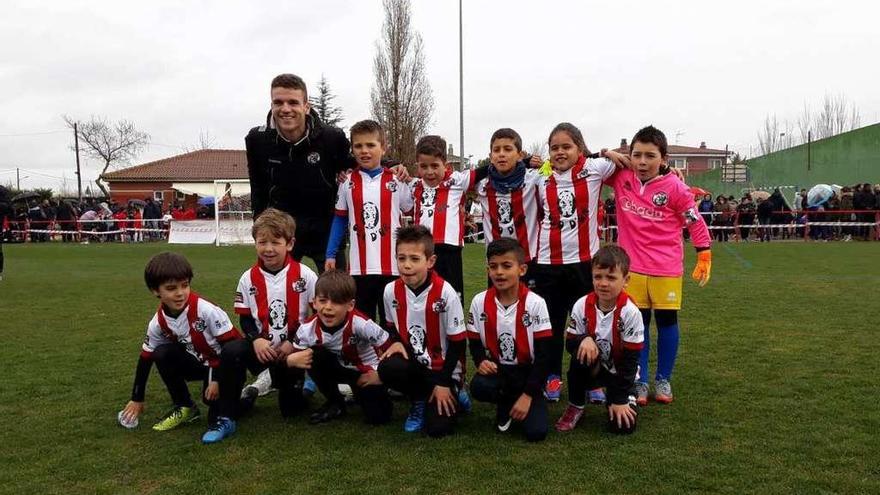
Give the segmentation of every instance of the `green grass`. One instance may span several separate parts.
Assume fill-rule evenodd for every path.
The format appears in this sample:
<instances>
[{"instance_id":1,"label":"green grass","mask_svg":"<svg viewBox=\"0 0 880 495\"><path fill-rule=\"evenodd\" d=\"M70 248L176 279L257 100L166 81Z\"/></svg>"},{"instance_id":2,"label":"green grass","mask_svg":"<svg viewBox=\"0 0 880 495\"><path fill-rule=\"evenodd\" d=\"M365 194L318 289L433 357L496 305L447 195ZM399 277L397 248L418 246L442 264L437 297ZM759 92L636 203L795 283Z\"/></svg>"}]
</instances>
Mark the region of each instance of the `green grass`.
<instances>
[{"instance_id":1,"label":"green grass","mask_svg":"<svg viewBox=\"0 0 880 495\"><path fill-rule=\"evenodd\" d=\"M5 245L7 271L0 285L0 419L0 492L5 493L456 493L742 493L880 493L880 417L876 406L880 368L880 296L880 243L778 243L717 246L712 281L704 290L686 280L680 353L675 376L676 402L670 406L651 405L641 414L639 429L633 437L613 437L602 430L603 408L592 406L576 432L564 435L553 432L543 444L528 444L518 435L498 435L491 430L493 409L481 403L460 422L456 436L436 441L402 433L406 404L396 403L394 421L385 427L364 427L356 409L342 422L311 428L303 418L281 421L272 395L259 401L254 414L240 422L237 436L217 446L200 445L204 422L161 434L147 428L170 402L155 370L150 379L142 427L129 432L116 425L115 414L127 401L144 328L158 303L143 286L142 271L147 259L167 245ZM230 310L236 280L255 258L250 247L171 246L189 257L196 269L195 290ZM480 245L465 249L467 299L484 284ZM562 404L551 407L552 421L561 413Z\"/></svg>"}]
</instances>

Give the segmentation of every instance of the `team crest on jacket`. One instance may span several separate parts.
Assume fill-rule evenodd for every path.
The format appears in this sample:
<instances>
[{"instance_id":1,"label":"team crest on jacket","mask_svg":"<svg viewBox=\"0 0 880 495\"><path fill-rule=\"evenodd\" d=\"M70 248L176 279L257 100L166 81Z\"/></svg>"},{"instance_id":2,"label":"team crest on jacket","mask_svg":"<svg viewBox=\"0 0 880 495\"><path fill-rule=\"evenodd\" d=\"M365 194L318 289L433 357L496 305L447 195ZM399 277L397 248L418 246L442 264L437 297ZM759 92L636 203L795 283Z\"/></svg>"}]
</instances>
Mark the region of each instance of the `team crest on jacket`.
<instances>
[{"instance_id":1,"label":"team crest on jacket","mask_svg":"<svg viewBox=\"0 0 880 495\"><path fill-rule=\"evenodd\" d=\"M391 192L396 192L398 187L396 181L392 180L392 181L387 182L385 187Z\"/></svg>"},{"instance_id":2,"label":"team crest on jacket","mask_svg":"<svg viewBox=\"0 0 880 495\"><path fill-rule=\"evenodd\" d=\"M207 324L204 319L200 318L197 318L193 325L193 327L197 332L202 333L206 330L207 330Z\"/></svg>"},{"instance_id":3,"label":"team crest on jacket","mask_svg":"<svg viewBox=\"0 0 880 495\"><path fill-rule=\"evenodd\" d=\"M523 326L527 327L531 326L532 322L531 316L529 312L528 311L524 311L522 317L522 322Z\"/></svg>"},{"instance_id":4,"label":"team crest on jacket","mask_svg":"<svg viewBox=\"0 0 880 495\"><path fill-rule=\"evenodd\" d=\"M447 308L447 304L445 298L440 298L433 304L432 309L435 313L442 313L446 312Z\"/></svg>"},{"instance_id":5,"label":"team crest on jacket","mask_svg":"<svg viewBox=\"0 0 880 495\"><path fill-rule=\"evenodd\" d=\"M665 206L668 202L668 196L666 192L660 191L662 192L655 193L652 198L652 201L655 206L660 207Z\"/></svg>"},{"instance_id":6,"label":"team crest on jacket","mask_svg":"<svg viewBox=\"0 0 880 495\"><path fill-rule=\"evenodd\" d=\"M298 293L302 293L306 291L307 287L307 285L305 279L301 277L294 282L293 286L293 290Z\"/></svg>"},{"instance_id":7,"label":"team crest on jacket","mask_svg":"<svg viewBox=\"0 0 880 495\"><path fill-rule=\"evenodd\" d=\"M515 358L515 342L513 337L509 334L505 333L498 336L499 342L499 350L500 356L503 361L513 361Z\"/></svg>"},{"instance_id":8,"label":"team crest on jacket","mask_svg":"<svg viewBox=\"0 0 880 495\"><path fill-rule=\"evenodd\" d=\"M575 201L574 194L570 190L564 190L558 193L558 205L561 216L565 218L568 218L574 215L575 211Z\"/></svg>"},{"instance_id":9,"label":"team crest on jacket","mask_svg":"<svg viewBox=\"0 0 880 495\"><path fill-rule=\"evenodd\" d=\"M313 165L318 163L320 160L320 154L317 152L312 151L307 157L307 159L308 163Z\"/></svg>"},{"instance_id":10,"label":"team crest on jacket","mask_svg":"<svg viewBox=\"0 0 880 495\"><path fill-rule=\"evenodd\" d=\"M363 217L364 227L369 230L375 229L377 227L379 220L379 214L378 207L374 203L370 202L366 202L363 207Z\"/></svg>"}]
</instances>

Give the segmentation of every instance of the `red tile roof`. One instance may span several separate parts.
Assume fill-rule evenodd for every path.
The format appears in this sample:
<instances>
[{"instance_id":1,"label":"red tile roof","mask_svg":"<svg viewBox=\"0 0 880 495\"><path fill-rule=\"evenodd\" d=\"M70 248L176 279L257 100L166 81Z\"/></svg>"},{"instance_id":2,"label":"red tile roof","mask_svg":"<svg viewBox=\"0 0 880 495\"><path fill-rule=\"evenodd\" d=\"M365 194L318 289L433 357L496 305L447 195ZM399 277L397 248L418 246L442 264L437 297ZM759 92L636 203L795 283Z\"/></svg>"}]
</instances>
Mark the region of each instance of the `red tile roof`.
<instances>
[{"instance_id":1,"label":"red tile roof","mask_svg":"<svg viewBox=\"0 0 880 495\"><path fill-rule=\"evenodd\" d=\"M670 155L718 155L733 154L721 149L715 149L705 148L674 145L668 145L667 152ZM630 153L628 145L627 147L619 147L613 151L615 151L626 154Z\"/></svg>"},{"instance_id":2,"label":"red tile roof","mask_svg":"<svg viewBox=\"0 0 880 495\"><path fill-rule=\"evenodd\" d=\"M225 179L248 179L246 150L205 149L191 152L106 173L101 177L107 181L130 182L155 181L200 182Z\"/></svg>"}]
</instances>

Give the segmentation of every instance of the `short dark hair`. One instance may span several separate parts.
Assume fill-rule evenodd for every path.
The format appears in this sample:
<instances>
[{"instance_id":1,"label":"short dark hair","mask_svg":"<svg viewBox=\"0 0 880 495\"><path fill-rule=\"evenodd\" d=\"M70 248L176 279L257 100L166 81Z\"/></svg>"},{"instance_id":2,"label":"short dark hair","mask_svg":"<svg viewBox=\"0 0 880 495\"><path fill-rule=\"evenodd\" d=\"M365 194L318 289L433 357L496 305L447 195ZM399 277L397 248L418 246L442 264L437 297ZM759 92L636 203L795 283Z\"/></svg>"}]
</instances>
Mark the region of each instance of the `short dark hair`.
<instances>
[{"instance_id":1,"label":"short dark hair","mask_svg":"<svg viewBox=\"0 0 880 495\"><path fill-rule=\"evenodd\" d=\"M289 242L295 237L296 223L292 216L285 212L274 208L268 208L261 213L254 222L252 228L252 236L255 240L260 231L268 231L274 238L282 238Z\"/></svg>"},{"instance_id":2,"label":"short dark hair","mask_svg":"<svg viewBox=\"0 0 880 495\"><path fill-rule=\"evenodd\" d=\"M405 243L418 243L423 246L425 255L428 258L434 254L434 241L433 236L429 229L422 225L411 225L413 226L402 227L397 230L396 246Z\"/></svg>"},{"instance_id":3,"label":"short dark hair","mask_svg":"<svg viewBox=\"0 0 880 495\"><path fill-rule=\"evenodd\" d=\"M630 258L624 249L617 245L605 245L598 250L592 257L592 268L607 269L619 269L623 275L629 274Z\"/></svg>"},{"instance_id":4,"label":"short dark hair","mask_svg":"<svg viewBox=\"0 0 880 495\"><path fill-rule=\"evenodd\" d=\"M416 148L416 153L439 158L446 164L447 158L447 143L442 137L435 135L428 135L421 138L418 142Z\"/></svg>"},{"instance_id":5,"label":"short dark hair","mask_svg":"<svg viewBox=\"0 0 880 495\"><path fill-rule=\"evenodd\" d=\"M374 120L368 120L363 120L356 123L350 128L350 138L352 142L355 135L374 134L372 133L378 134L380 142L384 145L386 141L384 129L380 123Z\"/></svg>"},{"instance_id":6,"label":"short dark hair","mask_svg":"<svg viewBox=\"0 0 880 495\"><path fill-rule=\"evenodd\" d=\"M550 142L555 134L562 132L567 133L575 144L583 154L590 154L582 134L578 127L568 122L563 122L554 127L548 138L548 146L550 146Z\"/></svg>"},{"instance_id":7,"label":"short dark hair","mask_svg":"<svg viewBox=\"0 0 880 495\"><path fill-rule=\"evenodd\" d=\"M356 293L356 287L354 279L347 272L338 270L327 270L319 276L315 285L315 297L326 297L335 303L346 303L355 299Z\"/></svg>"},{"instance_id":8,"label":"short dark hair","mask_svg":"<svg viewBox=\"0 0 880 495\"><path fill-rule=\"evenodd\" d=\"M308 95L307 87L303 79L295 74L285 73L275 76L272 81L270 88L282 87L284 88L291 89L302 90L307 101Z\"/></svg>"},{"instance_id":9,"label":"short dark hair","mask_svg":"<svg viewBox=\"0 0 880 495\"><path fill-rule=\"evenodd\" d=\"M508 238L500 238L491 242L487 247L486 255L487 261L496 256L500 256L509 253L513 253L520 264L524 264L526 260L525 252L523 248L516 239Z\"/></svg>"},{"instance_id":10,"label":"short dark hair","mask_svg":"<svg viewBox=\"0 0 880 495\"><path fill-rule=\"evenodd\" d=\"M178 253L170 252L162 252L152 257L148 262L145 268L144 275L145 283L150 290L158 290L161 285L169 281L189 281L194 277L192 266L184 256Z\"/></svg>"},{"instance_id":11,"label":"short dark hair","mask_svg":"<svg viewBox=\"0 0 880 495\"><path fill-rule=\"evenodd\" d=\"M492 135L490 141L490 148L497 139L512 139L517 150L518 151L522 151L522 141L521 137L515 130L508 128L502 128L495 131Z\"/></svg>"},{"instance_id":12,"label":"short dark hair","mask_svg":"<svg viewBox=\"0 0 880 495\"><path fill-rule=\"evenodd\" d=\"M664 133L651 125L650 125L639 130L634 136L632 140L632 149L637 141L638 142L649 144L654 144L659 148L662 157L667 157L668 143Z\"/></svg>"}]
</instances>

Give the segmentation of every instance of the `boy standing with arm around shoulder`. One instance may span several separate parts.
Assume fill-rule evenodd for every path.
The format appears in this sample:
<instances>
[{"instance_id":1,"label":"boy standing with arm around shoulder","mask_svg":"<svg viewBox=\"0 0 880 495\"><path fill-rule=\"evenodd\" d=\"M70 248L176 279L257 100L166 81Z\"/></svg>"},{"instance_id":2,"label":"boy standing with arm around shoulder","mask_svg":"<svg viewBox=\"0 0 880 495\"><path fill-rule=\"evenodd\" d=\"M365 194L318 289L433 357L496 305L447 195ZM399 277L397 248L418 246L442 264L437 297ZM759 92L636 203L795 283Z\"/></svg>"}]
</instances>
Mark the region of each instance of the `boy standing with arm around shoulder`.
<instances>
[{"instance_id":1,"label":"boy standing with arm around shoulder","mask_svg":"<svg viewBox=\"0 0 880 495\"><path fill-rule=\"evenodd\" d=\"M547 406L543 393L543 389L547 374L550 341L552 333L545 301L519 281L527 270L526 257L522 247L515 239L503 238L491 242L487 248L488 273L492 283L491 289L475 295L469 310L467 326L473 360L477 370L470 387L474 399L497 404L496 415L496 427L499 432L506 432L514 420L522 423L527 441L542 441L547 435Z\"/></svg>"},{"instance_id":2,"label":"boy standing with arm around shoulder","mask_svg":"<svg viewBox=\"0 0 880 495\"><path fill-rule=\"evenodd\" d=\"M371 120L365 120L352 125L350 132L353 152L359 167L339 186L336 203L336 215L333 221L326 255L325 270L336 269L335 257L347 230L350 242L349 259L349 271L356 281L356 307L370 319L385 320L382 308L382 291L387 284L395 280L398 274L395 259L395 235L401 224L401 215L412 210L412 195L407 184L397 179L394 172L381 166L386 144L384 131L379 123Z\"/></svg>"},{"instance_id":3,"label":"boy standing with arm around shoulder","mask_svg":"<svg viewBox=\"0 0 880 495\"><path fill-rule=\"evenodd\" d=\"M327 398L327 402L310 416L310 423L315 424L331 421L346 414L345 399L338 389L338 384L347 384L352 388L355 401L363 408L365 423L376 425L387 423L391 418L393 405L377 371L380 355L390 347L394 340L386 331L355 309L356 288L354 279L349 274L335 270L328 270L319 276L315 286L314 308L317 314L300 326L295 335L293 345L296 351L286 357L288 366L308 370L322 395Z\"/></svg>"},{"instance_id":4,"label":"boy standing with arm around shoulder","mask_svg":"<svg viewBox=\"0 0 880 495\"><path fill-rule=\"evenodd\" d=\"M666 404L673 402L671 377L677 354L679 339L678 313L682 303L683 245L682 229L686 227L697 253L697 264L691 276L703 287L709 280L711 272L711 239L704 220L697 211L693 195L689 189L667 166L667 140L663 133L651 125L638 131L633 138L630 154L633 170L620 170L608 181L614 188L620 244L631 258L631 274L628 290L629 295L642 312L644 327L644 345L641 356L637 395L638 405L645 406L648 399L648 383L649 329L652 313L656 318L658 333L657 344L657 368L655 376L655 401Z\"/></svg>"},{"instance_id":5,"label":"boy standing with arm around shoulder","mask_svg":"<svg viewBox=\"0 0 880 495\"><path fill-rule=\"evenodd\" d=\"M411 401L411 409L404 426L406 432L424 431L430 437L441 437L452 433L454 419L458 408L457 398L463 376L462 360L466 351L466 331L463 310L458 295L453 287L432 269L436 258L432 236L426 227L418 225L399 229L397 237L397 260L400 278L386 286L384 293L385 309L390 331L396 331L400 339L383 354L378 370L383 383L408 395Z\"/></svg>"},{"instance_id":6,"label":"boy standing with arm around shoulder","mask_svg":"<svg viewBox=\"0 0 880 495\"><path fill-rule=\"evenodd\" d=\"M202 381L204 402L209 406L209 420L212 429L222 427L234 433L234 421L224 413L237 403L219 404L223 399L219 382L220 355L230 344L241 340L241 336L222 309L197 295L189 287L194 273L189 262L179 253L163 252L151 258L145 268L144 276L147 287L160 301L160 306L148 325L137 367L131 399L118 417L123 425L134 425L143 411L146 385L151 367L155 363L171 397L173 406L153 428L157 431L167 431L199 419L200 412L190 396L186 381Z\"/></svg>"},{"instance_id":7,"label":"boy standing with arm around shoulder","mask_svg":"<svg viewBox=\"0 0 880 495\"><path fill-rule=\"evenodd\" d=\"M586 391L600 387L606 387L609 430L615 433L631 433L635 430L638 411L635 394L635 381L638 375L638 363L643 343L643 324L639 309L629 298L624 290L629 278L629 258L623 249L615 245L608 245L600 249L592 258L592 278L594 290L576 301L572 309L571 322L566 334L566 347L571 356L568 378L569 404L563 415L556 423L556 429L561 432L573 430L583 415Z\"/></svg>"}]
</instances>

